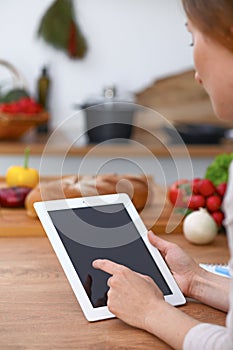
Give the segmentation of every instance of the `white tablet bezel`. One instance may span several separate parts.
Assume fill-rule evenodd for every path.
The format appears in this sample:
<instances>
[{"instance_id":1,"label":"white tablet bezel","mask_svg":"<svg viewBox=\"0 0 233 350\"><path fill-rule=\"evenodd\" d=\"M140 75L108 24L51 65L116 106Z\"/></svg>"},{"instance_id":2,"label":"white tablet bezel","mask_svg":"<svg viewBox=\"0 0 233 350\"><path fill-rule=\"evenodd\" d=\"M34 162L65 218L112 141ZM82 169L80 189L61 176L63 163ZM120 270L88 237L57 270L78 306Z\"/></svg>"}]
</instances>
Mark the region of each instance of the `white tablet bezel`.
<instances>
[{"instance_id":1,"label":"white tablet bezel","mask_svg":"<svg viewBox=\"0 0 233 350\"><path fill-rule=\"evenodd\" d=\"M115 317L109 310L107 306L97 307L93 307L79 277L61 240L48 212L52 210L59 210L85 207L120 203L123 204L129 215L136 227L148 250L173 294L164 296L165 300L172 305L183 305L186 301L175 280L160 253L156 248L151 245L147 237L147 230L132 202L127 194L122 193L120 194L114 194L97 196L47 201L34 203L35 209L45 231L69 281L76 297L82 309L84 314L88 321L95 321Z\"/></svg>"}]
</instances>

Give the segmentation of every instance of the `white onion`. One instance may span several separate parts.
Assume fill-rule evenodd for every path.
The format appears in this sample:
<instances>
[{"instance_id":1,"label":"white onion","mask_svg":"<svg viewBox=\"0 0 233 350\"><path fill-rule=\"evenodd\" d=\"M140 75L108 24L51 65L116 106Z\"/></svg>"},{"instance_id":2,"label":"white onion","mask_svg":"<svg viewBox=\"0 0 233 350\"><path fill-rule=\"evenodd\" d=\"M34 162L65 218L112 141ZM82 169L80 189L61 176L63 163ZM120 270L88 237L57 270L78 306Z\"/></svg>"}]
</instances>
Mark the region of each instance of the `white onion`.
<instances>
[{"instance_id":1,"label":"white onion","mask_svg":"<svg viewBox=\"0 0 233 350\"><path fill-rule=\"evenodd\" d=\"M209 243L213 241L218 231L218 229L217 225L212 217L207 211L206 209L202 208L201 208L197 211L195 211L189 214L184 220L183 225L183 229L184 235L188 241L192 243L199 244L205 244Z\"/></svg>"}]
</instances>

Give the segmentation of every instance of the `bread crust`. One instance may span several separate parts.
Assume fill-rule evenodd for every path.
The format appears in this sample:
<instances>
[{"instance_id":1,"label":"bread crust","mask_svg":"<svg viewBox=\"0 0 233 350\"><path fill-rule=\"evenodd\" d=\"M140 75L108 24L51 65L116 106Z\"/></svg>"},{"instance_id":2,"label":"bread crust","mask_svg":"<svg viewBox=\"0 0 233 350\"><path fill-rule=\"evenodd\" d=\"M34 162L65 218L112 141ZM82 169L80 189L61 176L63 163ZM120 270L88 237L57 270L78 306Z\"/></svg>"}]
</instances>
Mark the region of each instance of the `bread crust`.
<instances>
[{"instance_id":1,"label":"bread crust","mask_svg":"<svg viewBox=\"0 0 233 350\"><path fill-rule=\"evenodd\" d=\"M103 175L98 175L94 176L88 175L78 176L72 175L63 177L59 179L45 182L41 182L26 196L25 205L27 214L32 217L36 217L37 215L33 206L34 202L69 198L93 196L106 194L125 193L129 195L137 210L141 211L147 204L151 202L152 194L152 187L150 184L153 178L143 175L136 175L126 174L122 175L116 174L105 174Z\"/></svg>"}]
</instances>

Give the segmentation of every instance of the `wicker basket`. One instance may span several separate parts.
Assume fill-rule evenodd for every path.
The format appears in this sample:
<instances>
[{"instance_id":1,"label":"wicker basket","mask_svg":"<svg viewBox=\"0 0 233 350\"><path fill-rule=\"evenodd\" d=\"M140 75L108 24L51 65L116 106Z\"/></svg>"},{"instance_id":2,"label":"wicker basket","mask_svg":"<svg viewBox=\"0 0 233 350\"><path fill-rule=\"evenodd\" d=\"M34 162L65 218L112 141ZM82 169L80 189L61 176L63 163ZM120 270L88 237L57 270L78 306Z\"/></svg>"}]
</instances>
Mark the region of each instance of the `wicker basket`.
<instances>
[{"instance_id":1,"label":"wicker basket","mask_svg":"<svg viewBox=\"0 0 233 350\"><path fill-rule=\"evenodd\" d=\"M25 114L9 115L5 113L0 113L0 139L17 139L21 137L27 132L31 129L34 128L39 125L43 124L47 122L49 118L49 116L48 112L43 112L32 115L29 116Z\"/></svg>"},{"instance_id":2,"label":"wicker basket","mask_svg":"<svg viewBox=\"0 0 233 350\"><path fill-rule=\"evenodd\" d=\"M15 114L7 113L0 112L0 140L17 139L23 136L27 132L31 129L36 127L45 123L49 120L49 114L47 111L43 111L35 114L27 114L19 113ZM4 60L0 60L0 64L9 70L12 75L14 83L19 87L26 88L25 82L16 69L11 64Z\"/></svg>"}]
</instances>

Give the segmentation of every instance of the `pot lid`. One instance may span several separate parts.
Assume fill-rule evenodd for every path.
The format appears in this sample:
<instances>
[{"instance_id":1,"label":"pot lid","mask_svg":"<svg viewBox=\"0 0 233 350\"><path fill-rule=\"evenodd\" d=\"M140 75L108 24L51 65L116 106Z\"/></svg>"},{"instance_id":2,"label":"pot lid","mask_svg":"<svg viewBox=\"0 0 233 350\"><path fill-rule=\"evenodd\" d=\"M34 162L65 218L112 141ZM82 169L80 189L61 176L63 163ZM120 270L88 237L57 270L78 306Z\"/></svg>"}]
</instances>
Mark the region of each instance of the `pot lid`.
<instances>
[{"instance_id":1,"label":"pot lid","mask_svg":"<svg viewBox=\"0 0 233 350\"><path fill-rule=\"evenodd\" d=\"M135 100L133 94L126 92L122 93L124 92L119 93L116 87L117 86L112 85L104 87L102 94L99 96L93 96L89 98L83 103L81 105L82 108L85 108L99 104L109 103L120 102L124 102L133 103Z\"/></svg>"}]
</instances>

